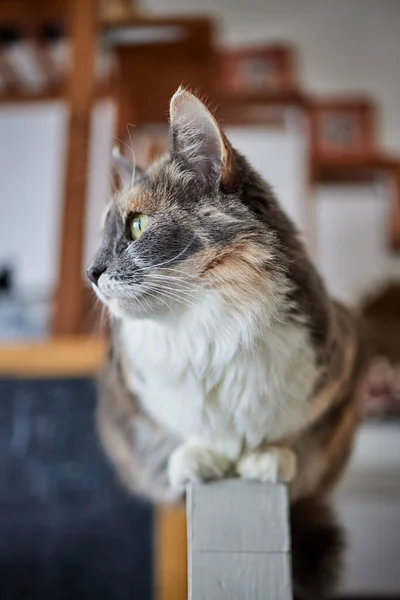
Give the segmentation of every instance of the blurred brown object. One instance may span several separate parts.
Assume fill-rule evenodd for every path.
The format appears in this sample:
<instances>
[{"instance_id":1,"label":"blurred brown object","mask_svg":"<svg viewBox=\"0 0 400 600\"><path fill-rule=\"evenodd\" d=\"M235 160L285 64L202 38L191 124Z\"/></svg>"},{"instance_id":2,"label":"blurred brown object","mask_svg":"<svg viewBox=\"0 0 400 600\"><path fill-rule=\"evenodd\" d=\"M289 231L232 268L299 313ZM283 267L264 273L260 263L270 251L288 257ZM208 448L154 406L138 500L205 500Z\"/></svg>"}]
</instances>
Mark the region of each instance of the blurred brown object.
<instances>
[{"instance_id":1,"label":"blurred brown object","mask_svg":"<svg viewBox=\"0 0 400 600\"><path fill-rule=\"evenodd\" d=\"M70 110L66 177L63 206L61 246L59 258L58 285L55 298L55 310L53 324L53 332L57 335L72 335L81 333L83 329L85 298L85 289L81 274L83 260L86 204L87 192L87 175L89 155L89 142L91 130L91 115L94 102L94 91L95 45L97 33L97 0L73 0L69 4L71 27L72 58L67 87L67 98Z\"/></svg>"},{"instance_id":2,"label":"blurred brown object","mask_svg":"<svg viewBox=\"0 0 400 600\"><path fill-rule=\"evenodd\" d=\"M57 21L65 18L67 7L69 3L68 0L0 0L0 25L17 26L22 28L26 32L31 31L45 20L50 21Z\"/></svg>"},{"instance_id":3,"label":"blurred brown object","mask_svg":"<svg viewBox=\"0 0 400 600\"><path fill-rule=\"evenodd\" d=\"M389 281L377 291L366 296L361 303L361 310L365 323L371 361L367 372L363 389L363 403L364 415L369 418L389 419L400 418L400 281Z\"/></svg>"},{"instance_id":4,"label":"blurred brown object","mask_svg":"<svg viewBox=\"0 0 400 600\"><path fill-rule=\"evenodd\" d=\"M286 45L263 45L243 48L226 49L220 52L221 89L228 94L239 96L262 94L269 95L290 93L298 89L298 79L294 52L292 48Z\"/></svg>"},{"instance_id":5,"label":"blurred brown object","mask_svg":"<svg viewBox=\"0 0 400 600\"><path fill-rule=\"evenodd\" d=\"M348 157L368 158L377 154L376 109L372 102L363 98L337 98L339 99L313 100L311 107L311 130L313 154L323 160Z\"/></svg>"},{"instance_id":6,"label":"blurred brown object","mask_svg":"<svg viewBox=\"0 0 400 600\"><path fill-rule=\"evenodd\" d=\"M184 506L180 507L159 507L156 513L155 564L155 596L156 600L186 600L188 596L187 542L187 532L186 515Z\"/></svg>"},{"instance_id":7,"label":"blurred brown object","mask_svg":"<svg viewBox=\"0 0 400 600\"><path fill-rule=\"evenodd\" d=\"M378 291L366 296L361 303L361 309L365 319L368 330L368 335L371 345L371 351L374 355L386 357L392 364L400 363L400 281L390 281Z\"/></svg>"},{"instance_id":8,"label":"blurred brown object","mask_svg":"<svg viewBox=\"0 0 400 600\"><path fill-rule=\"evenodd\" d=\"M134 0L99 0L99 12L101 20L111 22L130 18L131 17L138 16L138 12L135 6Z\"/></svg>"},{"instance_id":9,"label":"blurred brown object","mask_svg":"<svg viewBox=\"0 0 400 600\"><path fill-rule=\"evenodd\" d=\"M381 419L387 420L400 419L400 363L394 364L384 357L378 356L372 362L369 368L364 388L363 407L363 413L366 418Z\"/></svg>"},{"instance_id":10,"label":"blurred brown object","mask_svg":"<svg viewBox=\"0 0 400 600\"><path fill-rule=\"evenodd\" d=\"M19 24L24 23L28 28L36 23L40 23L44 20L51 21L64 21L68 16L68 10L69 0L0 0L0 22L12 25L17 23ZM97 5L96 8L97 18L103 21L121 20L130 18L138 15L134 0L96 0ZM83 5L86 0L82 0Z\"/></svg>"},{"instance_id":11,"label":"blurred brown object","mask_svg":"<svg viewBox=\"0 0 400 600\"><path fill-rule=\"evenodd\" d=\"M389 246L394 250L400 251L400 161L395 161L391 168L392 194L392 199L390 205L389 228Z\"/></svg>"},{"instance_id":12,"label":"blurred brown object","mask_svg":"<svg viewBox=\"0 0 400 600\"><path fill-rule=\"evenodd\" d=\"M106 339L98 336L75 336L71 337L67 336L61 339L54 339L41 342L20 342L0 344L0 375L7 377L32 378L92 377L98 372L105 359L108 344Z\"/></svg>"},{"instance_id":13,"label":"blurred brown object","mask_svg":"<svg viewBox=\"0 0 400 600\"><path fill-rule=\"evenodd\" d=\"M124 23L114 24L108 29L106 38L116 54L118 59L120 78L119 107L123 96L123 104L130 106L134 112L134 121L136 125L163 123L167 123L169 101L176 89L183 83L193 90L199 90L208 97L213 98L218 72L215 67L216 57L214 46L214 29L212 19L202 18L151 18L134 19ZM124 118L122 125L126 130L126 122L133 122L133 118Z\"/></svg>"}]
</instances>

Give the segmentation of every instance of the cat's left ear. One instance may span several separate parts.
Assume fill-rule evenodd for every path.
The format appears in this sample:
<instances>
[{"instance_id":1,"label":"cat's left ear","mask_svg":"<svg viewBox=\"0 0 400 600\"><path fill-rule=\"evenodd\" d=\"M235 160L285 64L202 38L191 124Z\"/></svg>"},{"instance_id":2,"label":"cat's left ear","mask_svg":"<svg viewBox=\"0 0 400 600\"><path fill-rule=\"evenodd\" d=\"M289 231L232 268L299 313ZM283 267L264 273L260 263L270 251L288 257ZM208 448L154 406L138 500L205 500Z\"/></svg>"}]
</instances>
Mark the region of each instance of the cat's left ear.
<instances>
[{"instance_id":1,"label":"cat's left ear","mask_svg":"<svg viewBox=\"0 0 400 600\"><path fill-rule=\"evenodd\" d=\"M181 157L207 183L218 181L227 188L234 186L234 151L212 114L198 98L183 88L179 88L172 98L170 104L170 117L171 149L172 153Z\"/></svg>"}]
</instances>

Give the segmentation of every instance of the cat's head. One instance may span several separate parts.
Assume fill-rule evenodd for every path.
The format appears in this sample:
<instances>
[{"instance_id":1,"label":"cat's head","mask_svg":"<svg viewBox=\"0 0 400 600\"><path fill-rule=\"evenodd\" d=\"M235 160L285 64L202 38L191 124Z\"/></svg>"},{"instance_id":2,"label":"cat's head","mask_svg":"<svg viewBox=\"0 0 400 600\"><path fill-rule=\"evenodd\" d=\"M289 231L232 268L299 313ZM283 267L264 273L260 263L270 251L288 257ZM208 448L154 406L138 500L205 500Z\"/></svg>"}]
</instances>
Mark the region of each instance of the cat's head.
<instances>
[{"instance_id":1,"label":"cat's head","mask_svg":"<svg viewBox=\"0 0 400 600\"><path fill-rule=\"evenodd\" d=\"M98 296L115 316L153 317L180 313L198 305L206 295L218 298L218 302L234 303L245 312L248 299L272 280L265 267L273 262L275 233L261 217L264 185L250 169L244 159L231 146L213 116L197 97L180 88L173 97L170 106L170 151L167 155L136 176L132 182L113 198L106 215L101 245L88 270L88 275ZM260 206L250 204L246 198L253 193L259 196Z\"/></svg>"}]
</instances>

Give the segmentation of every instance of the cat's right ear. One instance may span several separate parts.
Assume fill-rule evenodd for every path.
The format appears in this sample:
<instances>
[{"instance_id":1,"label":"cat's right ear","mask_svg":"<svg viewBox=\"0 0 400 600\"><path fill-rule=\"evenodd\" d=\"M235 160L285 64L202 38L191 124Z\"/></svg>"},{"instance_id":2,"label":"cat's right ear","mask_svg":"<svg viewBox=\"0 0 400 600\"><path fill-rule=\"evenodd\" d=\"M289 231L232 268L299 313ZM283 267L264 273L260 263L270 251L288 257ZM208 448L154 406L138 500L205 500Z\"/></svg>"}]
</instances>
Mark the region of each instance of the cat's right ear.
<instances>
[{"instance_id":1,"label":"cat's right ear","mask_svg":"<svg viewBox=\"0 0 400 600\"><path fill-rule=\"evenodd\" d=\"M139 174L139 170L134 162L130 160L120 152L119 146L114 146L112 150L112 159L113 165L118 175L120 182L120 186L124 188L134 187L133 186L135 180Z\"/></svg>"},{"instance_id":2,"label":"cat's right ear","mask_svg":"<svg viewBox=\"0 0 400 600\"><path fill-rule=\"evenodd\" d=\"M219 182L227 188L231 188L235 183L236 170L234 151L212 114L202 102L193 94L180 87L171 99L170 106L170 126L171 148L172 153L182 158L188 166L192 170L205 182Z\"/></svg>"}]
</instances>

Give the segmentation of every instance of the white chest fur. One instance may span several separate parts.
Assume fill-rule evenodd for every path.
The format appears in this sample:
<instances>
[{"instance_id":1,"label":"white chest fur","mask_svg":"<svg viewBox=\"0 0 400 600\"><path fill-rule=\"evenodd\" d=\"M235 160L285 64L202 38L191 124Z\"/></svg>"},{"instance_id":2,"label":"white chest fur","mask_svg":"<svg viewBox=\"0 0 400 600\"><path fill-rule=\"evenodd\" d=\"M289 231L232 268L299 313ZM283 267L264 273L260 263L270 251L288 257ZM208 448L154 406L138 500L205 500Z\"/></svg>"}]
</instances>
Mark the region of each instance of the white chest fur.
<instances>
[{"instance_id":1,"label":"white chest fur","mask_svg":"<svg viewBox=\"0 0 400 600\"><path fill-rule=\"evenodd\" d=\"M298 429L307 421L309 400L317 376L314 354L304 328L293 324L278 324L266 327L262 332L257 324L257 335L249 336L247 342L243 343L243 325L235 327L232 321L226 322L219 318L212 329L183 320L174 324L143 320L123 322L121 338L129 369L137 376L132 381L144 407L158 421L185 440L196 438L211 441L215 447L221 446L233 459L245 448L254 448L264 441L278 440Z\"/></svg>"}]
</instances>

